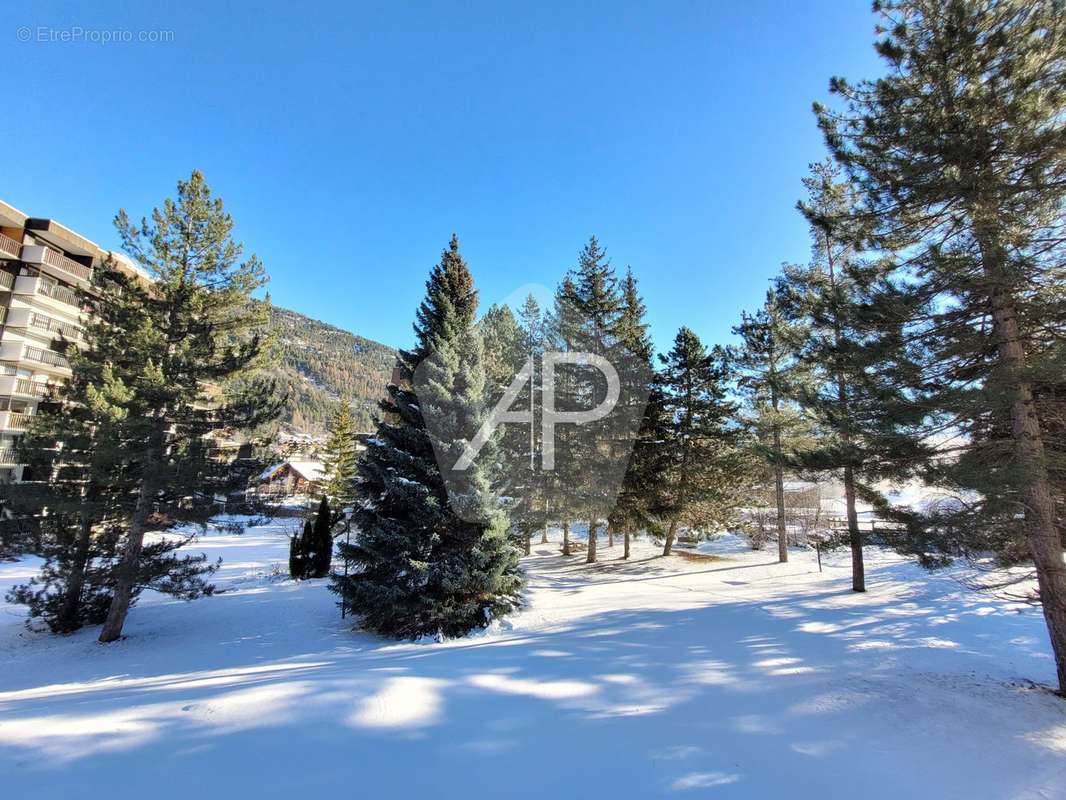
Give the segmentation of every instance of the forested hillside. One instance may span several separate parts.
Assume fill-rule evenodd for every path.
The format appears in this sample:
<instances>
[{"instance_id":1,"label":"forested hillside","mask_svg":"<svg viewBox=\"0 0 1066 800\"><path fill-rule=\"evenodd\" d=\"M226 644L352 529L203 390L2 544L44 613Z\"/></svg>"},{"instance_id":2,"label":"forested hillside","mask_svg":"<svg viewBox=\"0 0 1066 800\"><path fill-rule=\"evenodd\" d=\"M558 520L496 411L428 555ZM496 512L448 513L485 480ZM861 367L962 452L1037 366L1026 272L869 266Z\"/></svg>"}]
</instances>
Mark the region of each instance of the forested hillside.
<instances>
[{"instance_id":1,"label":"forested hillside","mask_svg":"<svg viewBox=\"0 0 1066 800\"><path fill-rule=\"evenodd\" d=\"M270 321L277 334L280 359L279 372L290 388L290 398L283 421L285 425L302 432L320 432L325 430L331 414L341 400L347 395L353 404L353 418L360 431L372 431L378 400L382 398L395 361L396 351L392 348L291 311L274 306Z\"/></svg>"}]
</instances>

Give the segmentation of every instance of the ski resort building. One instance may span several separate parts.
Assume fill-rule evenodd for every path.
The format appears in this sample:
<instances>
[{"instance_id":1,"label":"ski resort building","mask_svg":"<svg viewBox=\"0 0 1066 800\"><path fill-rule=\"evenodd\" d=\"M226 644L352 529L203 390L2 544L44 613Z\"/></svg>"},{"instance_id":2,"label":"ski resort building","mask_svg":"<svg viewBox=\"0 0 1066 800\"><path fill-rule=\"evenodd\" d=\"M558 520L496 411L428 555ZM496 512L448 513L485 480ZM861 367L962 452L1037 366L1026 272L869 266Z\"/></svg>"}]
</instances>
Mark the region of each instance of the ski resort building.
<instances>
[{"instance_id":1,"label":"ski resort building","mask_svg":"<svg viewBox=\"0 0 1066 800\"><path fill-rule=\"evenodd\" d=\"M29 479L16 457L18 441L27 429L40 401L49 395L52 388L72 375L64 351L71 346L79 346L86 313L79 300L79 291L89 288L94 270L109 256L129 274L149 281L148 274L122 253L102 250L98 245L51 219L30 217L0 200L0 481Z\"/></svg>"}]
</instances>

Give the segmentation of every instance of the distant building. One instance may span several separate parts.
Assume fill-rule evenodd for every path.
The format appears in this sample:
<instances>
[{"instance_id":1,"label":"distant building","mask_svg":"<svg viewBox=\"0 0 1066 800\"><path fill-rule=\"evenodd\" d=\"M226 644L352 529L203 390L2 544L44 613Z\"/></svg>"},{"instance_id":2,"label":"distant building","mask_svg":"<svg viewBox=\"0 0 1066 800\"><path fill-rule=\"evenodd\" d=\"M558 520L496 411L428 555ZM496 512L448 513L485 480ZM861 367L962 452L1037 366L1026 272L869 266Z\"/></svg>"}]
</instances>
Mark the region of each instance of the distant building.
<instances>
[{"instance_id":1,"label":"distant building","mask_svg":"<svg viewBox=\"0 0 1066 800\"><path fill-rule=\"evenodd\" d=\"M313 495L320 492L326 478L324 465L318 461L309 461L289 460L274 465L261 473L256 480L253 489L256 494L268 496Z\"/></svg>"}]
</instances>

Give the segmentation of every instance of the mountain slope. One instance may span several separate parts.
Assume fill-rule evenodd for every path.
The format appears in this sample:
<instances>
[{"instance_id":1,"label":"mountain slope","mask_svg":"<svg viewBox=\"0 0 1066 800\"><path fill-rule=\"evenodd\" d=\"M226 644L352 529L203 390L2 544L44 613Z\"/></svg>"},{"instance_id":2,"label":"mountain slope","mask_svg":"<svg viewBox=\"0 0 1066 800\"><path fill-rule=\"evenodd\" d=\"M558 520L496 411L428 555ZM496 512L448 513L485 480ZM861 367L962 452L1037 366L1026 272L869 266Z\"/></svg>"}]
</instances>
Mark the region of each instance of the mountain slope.
<instances>
[{"instance_id":1,"label":"mountain slope","mask_svg":"<svg viewBox=\"0 0 1066 800\"><path fill-rule=\"evenodd\" d=\"M280 361L277 373L290 390L290 400L283 423L294 431L315 433L325 431L330 417L344 397L350 398L357 427L364 431L373 431L378 401L382 398L396 359L396 351L390 347L286 309L273 307L271 311L271 326L277 336Z\"/></svg>"}]
</instances>

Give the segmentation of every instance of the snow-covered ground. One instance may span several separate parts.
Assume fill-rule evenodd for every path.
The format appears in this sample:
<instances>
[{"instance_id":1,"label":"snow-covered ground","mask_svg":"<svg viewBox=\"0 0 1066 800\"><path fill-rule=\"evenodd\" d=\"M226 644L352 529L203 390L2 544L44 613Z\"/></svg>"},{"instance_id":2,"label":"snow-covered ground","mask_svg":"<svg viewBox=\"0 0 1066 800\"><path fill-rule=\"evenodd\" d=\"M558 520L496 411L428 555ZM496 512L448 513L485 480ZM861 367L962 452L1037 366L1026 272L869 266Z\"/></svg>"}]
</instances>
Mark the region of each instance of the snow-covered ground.
<instances>
[{"instance_id":1,"label":"snow-covered ground","mask_svg":"<svg viewBox=\"0 0 1066 800\"><path fill-rule=\"evenodd\" d=\"M147 595L129 616L126 639L106 647L96 643L97 629L59 638L25 630L22 607L0 605L0 794L3 798L426 797L647 797L656 795L801 798L1066 798L1066 702L1031 684L1053 682L1054 670L1040 612L970 592L946 575L929 575L894 556L869 550L868 594L851 594L846 554L828 555L819 574L812 553L795 550L788 565L777 565L774 552L753 553L729 538L708 548L717 558L660 557L650 544L638 543L628 564L601 541L603 562L593 567L560 556L557 536L525 560L530 580L528 609L471 638L435 644L394 643L348 630L322 580L298 584L271 573L285 570L288 519L238 535L214 530L196 548L225 559L217 581L224 594L188 603ZM0 563L0 591L32 575L37 562Z\"/></svg>"}]
</instances>

